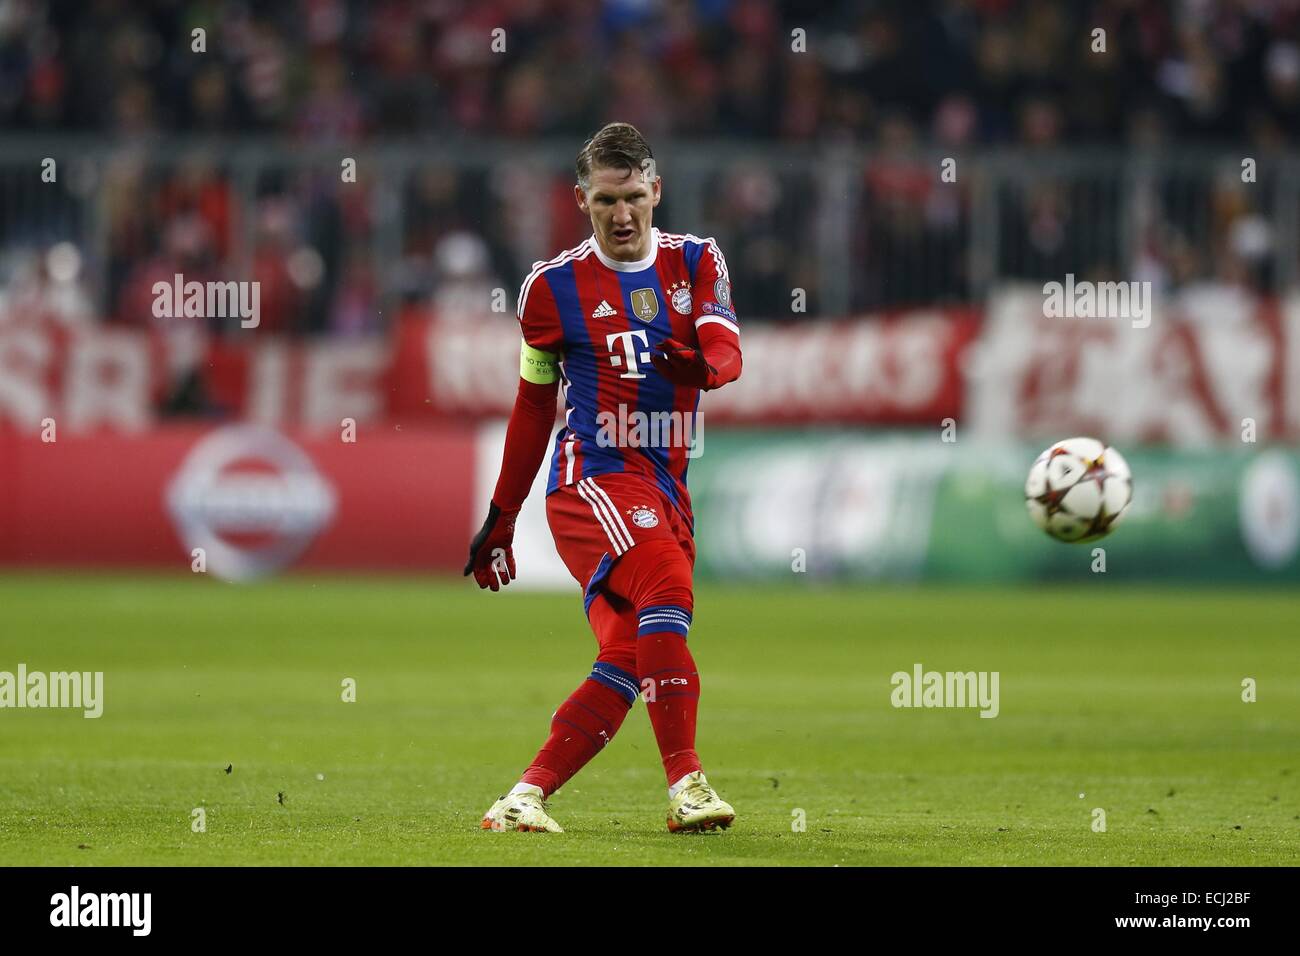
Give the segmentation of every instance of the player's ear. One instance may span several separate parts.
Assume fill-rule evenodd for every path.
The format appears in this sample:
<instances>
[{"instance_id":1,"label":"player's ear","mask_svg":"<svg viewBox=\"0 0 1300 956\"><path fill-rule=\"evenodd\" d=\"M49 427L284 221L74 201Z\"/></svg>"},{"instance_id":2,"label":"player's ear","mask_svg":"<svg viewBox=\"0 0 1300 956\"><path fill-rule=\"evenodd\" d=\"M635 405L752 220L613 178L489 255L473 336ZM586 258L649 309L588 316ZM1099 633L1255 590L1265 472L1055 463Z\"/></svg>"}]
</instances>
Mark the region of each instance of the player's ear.
<instances>
[{"instance_id":1,"label":"player's ear","mask_svg":"<svg viewBox=\"0 0 1300 956\"><path fill-rule=\"evenodd\" d=\"M652 192L653 197L652 202L652 207L657 207L660 203L661 197L662 177L656 176L653 183Z\"/></svg>"},{"instance_id":2,"label":"player's ear","mask_svg":"<svg viewBox=\"0 0 1300 956\"><path fill-rule=\"evenodd\" d=\"M586 197L585 192L580 184L575 184L574 191L575 195L575 199L580 210L585 214L589 214L589 208Z\"/></svg>"}]
</instances>

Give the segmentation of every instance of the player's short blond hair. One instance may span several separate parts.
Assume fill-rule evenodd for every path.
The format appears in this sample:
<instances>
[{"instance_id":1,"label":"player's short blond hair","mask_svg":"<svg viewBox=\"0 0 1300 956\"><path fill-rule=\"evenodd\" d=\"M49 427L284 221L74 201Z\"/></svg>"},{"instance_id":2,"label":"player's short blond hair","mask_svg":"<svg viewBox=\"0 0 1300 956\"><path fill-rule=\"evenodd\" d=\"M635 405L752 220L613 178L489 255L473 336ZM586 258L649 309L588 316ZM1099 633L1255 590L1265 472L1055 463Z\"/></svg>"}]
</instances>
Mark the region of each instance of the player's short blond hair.
<instances>
[{"instance_id":1,"label":"player's short blond hair","mask_svg":"<svg viewBox=\"0 0 1300 956\"><path fill-rule=\"evenodd\" d=\"M628 176L640 171L654 177L654 158L649 144L640 132L630 123L614 122L604 126L587 141L577 154L576 165L577 181L584 191L589 190L591 170L596 168L628 169Z\"/></svg>"}]
</instances>

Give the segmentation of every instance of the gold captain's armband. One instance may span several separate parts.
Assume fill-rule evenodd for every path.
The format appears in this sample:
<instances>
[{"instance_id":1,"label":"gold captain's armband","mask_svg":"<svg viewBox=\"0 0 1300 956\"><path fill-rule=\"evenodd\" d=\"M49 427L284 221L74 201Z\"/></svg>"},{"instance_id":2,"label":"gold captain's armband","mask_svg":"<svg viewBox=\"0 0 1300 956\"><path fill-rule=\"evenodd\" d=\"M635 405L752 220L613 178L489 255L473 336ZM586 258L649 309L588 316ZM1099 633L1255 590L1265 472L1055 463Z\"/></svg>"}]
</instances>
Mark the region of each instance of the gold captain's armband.
<instances>
[{"instance_id":1,"label":"gold captain's armband","mask_svg":"<svg viewBox=\"0 0 1300 956\"><path fill-rule=\"evenodd\" d=\"M525 341L521 341L520 366L520 375L526 381L536 384L547 384L557 381L559 373L557 355L534 348Z\"/></svg>"}]
</instances>

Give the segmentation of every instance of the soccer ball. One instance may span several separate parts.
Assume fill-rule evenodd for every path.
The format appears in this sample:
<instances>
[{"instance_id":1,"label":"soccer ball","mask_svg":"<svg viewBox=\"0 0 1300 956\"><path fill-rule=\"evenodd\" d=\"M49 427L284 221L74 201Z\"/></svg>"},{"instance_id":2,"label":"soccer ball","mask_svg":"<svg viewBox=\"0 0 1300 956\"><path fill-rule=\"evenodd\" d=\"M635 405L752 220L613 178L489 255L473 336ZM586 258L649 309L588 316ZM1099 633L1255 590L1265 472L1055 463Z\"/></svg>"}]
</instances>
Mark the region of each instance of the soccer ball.
<instances>
[{"instance_id":1,"label":"soccer ball","mask_svg":"<svg viewBox=\"0 0 1300 956\"><path fill-rule=\"evenodd\" d=\"M1025 501L1031 520L1051 537L1064 542L1084 542L1097 540L1108 535L1128 506L1132 497L1132 481L1129 466L1119 452L1092 438L1078 437L1057 442L1040 454L1031 467L1025 486Z\"/></svg>"}]
</instances>

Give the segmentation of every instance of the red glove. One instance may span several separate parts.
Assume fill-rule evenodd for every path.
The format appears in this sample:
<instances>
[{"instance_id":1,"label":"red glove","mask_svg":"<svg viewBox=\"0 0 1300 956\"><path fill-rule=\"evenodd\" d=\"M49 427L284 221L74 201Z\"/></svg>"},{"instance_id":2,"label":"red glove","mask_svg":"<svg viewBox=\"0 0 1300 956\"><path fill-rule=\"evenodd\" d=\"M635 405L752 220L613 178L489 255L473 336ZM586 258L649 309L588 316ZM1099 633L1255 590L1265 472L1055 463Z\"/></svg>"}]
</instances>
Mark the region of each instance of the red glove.
<instances>
[{"instance_id":1,"label":"red glove","mask_svg":"<svg viewBox=\"0 0 1300 956\"><path fill-rule=\"evenodd\" d=\"M667 379L677 385L706 389L716 388L721 384L716 368L709 364L701 350L688 346L672 338L667 338L655 346L651 354L651 363Z\"/></svg>"},{"instance_id":2,"label":"red glove","mask_svg":"<svg viewBox=\"0 0 1300 956\"><path fill-rule=\"evenodd\" d=\"M494 592L517 577L512 548L514 530L519 508L503 512L495 503L491 503L487 518L470 545L469 558L464 569L464 576L472 574L481 588L489 588Z\"/></svg>"}]
</instances>

